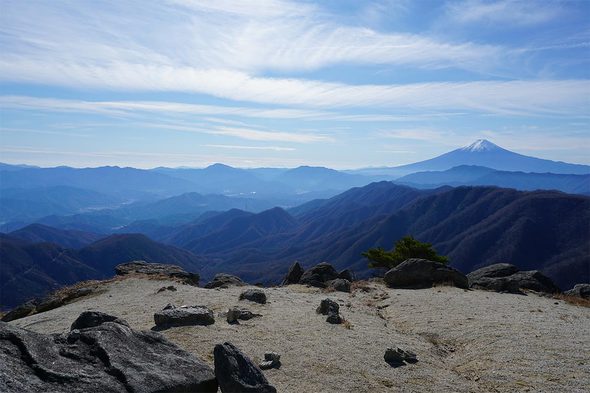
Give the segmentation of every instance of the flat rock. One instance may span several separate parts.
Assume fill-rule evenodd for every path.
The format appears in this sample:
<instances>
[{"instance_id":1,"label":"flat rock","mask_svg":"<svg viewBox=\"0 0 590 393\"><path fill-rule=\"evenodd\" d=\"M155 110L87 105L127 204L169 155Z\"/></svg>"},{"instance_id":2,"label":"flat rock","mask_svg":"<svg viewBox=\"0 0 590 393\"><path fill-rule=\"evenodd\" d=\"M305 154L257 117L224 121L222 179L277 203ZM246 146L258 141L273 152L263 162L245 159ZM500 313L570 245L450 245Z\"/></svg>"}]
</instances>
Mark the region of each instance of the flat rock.
<instances>
[{"instance_id":1,"label":"flat rock","mask_svg":"<svg viewBox=\"0 0 590 393\"><path fill-rule=\"evenodd\" d=\"M258 366L231 343L225 342L226 343L216 345L214 349L214 355L215 375L222 393L276 393L276 389L270 384Z\"/></svg>"},{"instance_id":2,"label":"flat rock","mask_svg":"<svg viewBox=\"0 0 590 393\"><path fill-rule=\"evenodd\" d=\"M176 265L155 263L150 263L143 261L133 261L128 263L120 264L115 267L115 271L117 275L139 274L154 275L160 275L167 276L178 279L187 284L197 286L200 278L199 274L187 272L181 267Z\"/></svg>"},{"instance_id":3,"label":"flat rock","mask_svg":"<svg viewBox=\"0 0 590 393\"><path fill-rule=\"evenodd\" d=\"M238 277L233 275L223 273L219 273L214 276L213 280L206 284L204 287L209 289L218 288L228 288L231 286L243 286L248 285Z\"/></svg>"},{"instance_id":4,"label":"flat rock","mask_svg":"<svg viewBox=\"0 0 590 393\"><path fill-rule=\"evenodd\" d=\"M533 290L538 292L551 293L556 293L560 292L559 288L552 282L552 280L537 270L529 271L519 271L515 266L506 264L495 264L474 271L468 274L469 284L471 288L490 290L499 292L520 293L522 289Z\"/></svg>"},{"instance_id":5,"label":"flat rock","mask_svg":"<svg viewBox=\"0 0 590 393\"><path fill-rule=\"evenodd\" d=\"M247 300L261 304L265 304L267 300L267 299L266 295L264 291L259 289L248 289L240 294L239 299L240 300Z\"/></svg>"},{"instance_id":6,"label":"flat rock","mask_svg":"<svg viewBox=\"0 0 590 393\"><path fill-rule=\"evenodd\" d=\"M389 270L385 275L384 280L387 285L394 288L413 288L415 289L432 287L435 284L451 284L460 288L468 288L468 278L460 272L444 264L437 262L423 259L413 258L405 261L396 267Z\"/></svg>"},{"instance_id":7,"label":"flat rock","mask_svg":"<svg viewBox=\"0 0 590 393\"><path fill-rule=\"evenodd\" d=\"M227 310L226 316L227 322L231 324L236 324L240 322L237 320L249 320L253 318L263 316L260 314L252 313L251 311L235 307Z\"/></svg>"},{"instance_id":8,"label":"flat rock","mask_svg":"<svg viewBox=\"0 0 590 393\"><path fill-rule=\"evenodd\" d=\"M156 327L162 329L171 327L201 325L212 325L215 321L213 312L208 308L204 306L184 306L176 307L168 304L164 309L154 314L154 320Z\"/></svg>"},{"instance_id":9,"label":"flat rock","mask_svg":"<svg viewBox=\"0 0 590 393\"><path fill-rule=\"evenodd\" d=\"M309 269L304 272L299 281L300 284L309 285L315 287L325 288L328 281L338 278L338 273L332 265L326 262L322 262Z\"/></svg>"},{"instance_id":10,"label":"flat rock","mask_svg":"<svg viewBox=\"0 0 590 393\"><path fill-rule=\"evenodd\" d=\"M299 281L304 272L303 268L301 266L298 262L294 262L290 267L287 274L286 275L281 284L282 286L286 285L295 284L299 283Z\"/></svg>"},{"instance_id":11,"label":"flat rock","mask_svg":"<svg viewBox=\"0 0 590 393\"><path fill-rule=\"evenodd\" d=\"M108 322L78 330L74 330L67 334L50 335L35 333L0 321L0 391L5 392L55 393L120 392L170 393L175 392L217 392L217 383L212 369L203 362L175 345L158 333L134 331L125 324Z\"/></svg>"},{"instance_id":12,"label":"flat rock","mask_svg":"<svg viewBox=\"0 0 590 393\"><path fill-rule=\"evenodd\" d=\"M574 296L586 299L590 299L590 284L583 283L581 284L577 284L571 289L563 293L570 296Z\"/></svg>"}]
</instances>

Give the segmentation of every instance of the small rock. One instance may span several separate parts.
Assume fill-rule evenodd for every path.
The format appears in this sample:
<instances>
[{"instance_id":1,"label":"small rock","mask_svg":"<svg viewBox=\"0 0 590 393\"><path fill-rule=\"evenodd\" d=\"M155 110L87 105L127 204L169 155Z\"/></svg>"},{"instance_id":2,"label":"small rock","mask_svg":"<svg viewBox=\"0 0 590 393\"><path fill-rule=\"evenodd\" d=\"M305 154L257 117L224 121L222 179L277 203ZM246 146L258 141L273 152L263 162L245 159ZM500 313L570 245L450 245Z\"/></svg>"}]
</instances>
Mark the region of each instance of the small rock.
<instances>
[{"instance_id":1,"label":"small rock","mask_svg":"<svg viewBox=\"0 0 590 393\"><path fill-rule=\"evenodd\" d=\"M259 365L261 369L270 369L275 368L277 369L281 367L280 356L279 354L272 352L268 352L264 354L264 361L262 361Z\"/></svg>"},{"instance_id":2,"label":"small rock","mask_svg":"<svg viewBox=\"0 0 590 393\"><path fill-rule=\"evenodd\" d=\"M291 284L295 284L299 283L299 281L304 272L303 268L301 266L298 262L294 262L290 267L287 274L283 280L281 284L282 286Z\"/></svg>"},{"instance_id":3,"label":"small rock","mask_svg":"<svg viewBox=\"0 0 590 393\"><path fill-rule=\"evenodd\" d=\"M404 363L415 363L418 361L416 356L413 352L405 351L396 347L395 349L391 348L387 348L387 349L384 355L384 360L393 367L398 367L404 365Z\"/></svg>"},{"instance_id":4,"label":"small rock","mask_svg":"<svg viewBox=\"0 0 590 393\"><path fill-rule=\"evenodd\" d=\"M334 301L330 299L325 299L321 301L320 306L315 310L319 314L326 315L328 316L326 320L328 323L335 324L341 324L344 320L339 314L339 305Z\"/></svg>"},{"instance_id":5,"label":"small rock","mask_svg":"<svg viewBox=\"0 0 590 393\"><path fill-rule=\"evenodd\" d=\"M214 349L214 355L215 375L222 393L240 392L251 393L276 393L276 389L270 384L258 366L231 343L225 342L226 343L216 345Z\"/></svg>"},{"instance_id":6,"label":"small rock","mask_svg":"<svg viewBox=\"0 0 590 393\"><path fill-rule=\"evenodd\" d=\"M175 286L171 285L166 287L162 287L156 292L158 293L166 291L173 291L173 292L177 291L177 288Z\"/></svg>"},{"instance_id":7,"label":"small rock","mask_svg":"<svg viewBox=\"0 0 590 393\"><path fill-rule=\"evenodd\" d=\"M248 285L237 276L236 276L223 273L219 273L214 276L213 280L206 284L204 287L209 289L218 288L227 288L231 286L243 286Z\"/></svg>"},{"instance_id":8,"label":"small rock","mask_svg":"<svg viewBox=\"0 0 590 393\"><path fill-rule=\"evenodd\" d=\"M212 325L215 321L213 312L208 308L204 306L186 306L176 307L169 305L162 310L154 314L154 320L157 328L164 328L180 326L205 325Z\"/></svg>"},{"instance_id":9,"label":"small rock","mask_svg":"<svg viewBox=\"0 0 590 393\"><path fill-rule=\"evenodd\" d=\"M343 323L344 320L343 319L338 313L330 313L325 321L331 324L339 324Z\"/></svg>"},{"instance_id":10,"label":"small rock","mask_svg":"<svg viewBox=\"0 0 590 393\"><path fill-rule=\"evenodd\" d=\"M126 321L119 318L102 312L96 311L86 311L81 313L77 319L72 323L70 330L78 330L98 326L106 322L112 322L120 324L129 327L129 325Z\"/></svg>"},{"instance_id":11,"label":"small rock","mask_svg":"<svg viewBox=\"0 0 590 393\"><path fill-rule=\"evenodd\" d=\"M267 299L265 292L259 289L248 289L240 294L239 300L249 300L257 303L264 304L266 303Z\"/></svg>"},{"instance_id":12,"label":"small rock","mask_svg":"<svg viewBox=\"0 0 590 393\"><path fill-rule=\"evenodd\" d=\"M327 298L321 301L320 305L316 310L317 314L327 315L331 313L339 313L339 304L332 300Z\"/></svg>"},{"instance_id":13,"label":"small rock","mask_svg":"<svg viewBox=\"0 0 590 393\"><path fill-rule=\"evenodd\" d=\"M226 318L228 323L233 324L239 324L239 320L248 320L253 318L263 316L260 314L256 314L244 309L240 309L235 307L228 310L226 314Z\"/></svg>"},{"instance_id":14,"label":"small rock","mask_svg":"<svg viewBox=\"0 0 590 393\"><path fill-rule=\"evenodd\" d=\"M349 280L338 278L339 279L332 280L328 282L328 287L335 290L335 291L346 292L350 292L351 286L351 284Z\"/></svg>"}]
</instances>

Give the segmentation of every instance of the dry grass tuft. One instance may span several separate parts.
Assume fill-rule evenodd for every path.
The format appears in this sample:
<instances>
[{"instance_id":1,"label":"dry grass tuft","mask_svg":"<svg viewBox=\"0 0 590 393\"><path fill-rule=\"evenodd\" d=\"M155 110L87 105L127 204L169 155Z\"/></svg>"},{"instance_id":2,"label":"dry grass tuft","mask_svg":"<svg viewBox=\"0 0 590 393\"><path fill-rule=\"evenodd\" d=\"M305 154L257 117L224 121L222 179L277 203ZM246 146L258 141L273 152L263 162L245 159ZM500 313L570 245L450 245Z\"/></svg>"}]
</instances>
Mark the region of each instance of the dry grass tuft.
<instances>
[{"instance_id":1,"label":"dry grass tuft","mask_svg":"<svg viewBox=\"0 0 590 393\"><path fill-rule=\"evenodd\" d=\"M580 297L562 294L557 294L553 296L556 299L562 300L570 304L583 307L590 307L590 299L585 299Z\"/></svg>"},{"instance_id":2,"label":"dry grass tuft","mask_svg":"<svg viewBox=\"0 0 590 393\"><path fill-rule=\"evenodd\" d=\"M347 320L343 320L342 325L347 329L351 330L353 326L351 322Z\"/></svg>"}]
</instances>

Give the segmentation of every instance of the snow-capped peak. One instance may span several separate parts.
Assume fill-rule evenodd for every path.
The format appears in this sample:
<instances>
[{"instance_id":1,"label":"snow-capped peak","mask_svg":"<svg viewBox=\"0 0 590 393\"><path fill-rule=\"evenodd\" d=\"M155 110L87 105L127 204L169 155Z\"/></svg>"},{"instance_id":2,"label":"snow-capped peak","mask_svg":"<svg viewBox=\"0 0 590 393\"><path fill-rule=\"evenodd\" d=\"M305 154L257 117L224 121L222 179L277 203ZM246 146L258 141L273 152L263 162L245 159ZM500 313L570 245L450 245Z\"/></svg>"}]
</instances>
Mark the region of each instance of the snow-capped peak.
<instances>
[{"instance_id":1,"label":"snow-capped peak","mask_svg":"<svg viewBox=\"0 0 590 393\"><path fill-rule=\"evenodd\" d=\"M499 146L498 146L491 142L485 139L478 139L473 143L469 145L462 148L460 150L475 152L490 151L500 149Z\"/></svg>"}]
</instances>

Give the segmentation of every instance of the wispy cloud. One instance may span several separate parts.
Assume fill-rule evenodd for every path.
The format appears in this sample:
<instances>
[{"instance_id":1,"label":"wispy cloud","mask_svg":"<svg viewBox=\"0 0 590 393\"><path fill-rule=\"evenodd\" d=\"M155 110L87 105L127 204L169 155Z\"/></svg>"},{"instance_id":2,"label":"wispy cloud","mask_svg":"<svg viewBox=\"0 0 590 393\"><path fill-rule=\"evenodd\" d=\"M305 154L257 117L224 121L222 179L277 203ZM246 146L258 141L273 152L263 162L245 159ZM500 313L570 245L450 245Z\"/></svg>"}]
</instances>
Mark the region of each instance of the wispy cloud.
<instances>
[{"instance_id":1,"label":"wispy cloud","mask_svg":"<svg viewBox=\"0 0 590 393\"><path fill-rule=\"evenodd\" d=\"M455 22L470 23L494 23L503 28L512 25L530 25L542 23L552 20L561 16L563 10L558 1L535 0L503 0L495 1L473 0L461 0L448 3L447 8L447 12Z\"/></svg>"},{"instance_id":2,"label":"wispy cloud","mask_svg":"<svg viewBox=\"0 0 590 393\"><path fill-rule=\"evenodd\" d=\"M231 145L207 144L203 147L208 147L224 149L239 150L258 150L281 151L294 151L297 149L288 147L274 146L253 146Z\"/></svg>"},{"instance_id":3,"label":"wispy cloud","mask_svg":"<svg viewBox=\"0 0 590 393\"><path fill-rule=\"evenodd\" d=\"M108 2L101 6L85 2L58 3L32 2L16 2L4 4L1 31L0 47L11 62L24 60L46 64L49 73L60 73L59 63L70 69L80 66L100 68L118 64L148 64L171 67L235 69L253 73L268 70L312 70L336 64L393 64L432 67L487 68L501 57L501 48L469 42L448 42L422 35L402 33L382 33L366 28L341 25L332 16L312 5L285 1L264 1L252 2L224 1L218 2L208 1L130 2ZM135 18L125 18L132 13Z\"/></svg>"},{"instance_id":4,"label":"wispy cloud","mask_svg":"<svg viewBox=\"0 0 590 393\"><path fill-rule=\"evenodd\" d=\"M84 86L102 89L106 88L142 91L181 91L207 94L227 99L268 104L296 105L310 107L385 107L399 109L440 110L456 111L461 110L518 115L523 114L562 114L573 115L587 112L587 93L590 88L589 80L496 81L415 83L400 85L350 85L309 80L254 77L235 71L176 69L128 65L114 70L75 68L51 76L53 83L69 86ZM28 67L31 74L40 75L48 70L39 65L11 63L0 59L0 78L7 80L19 80L22 70Z\"/></svg>"}]
</instances>

